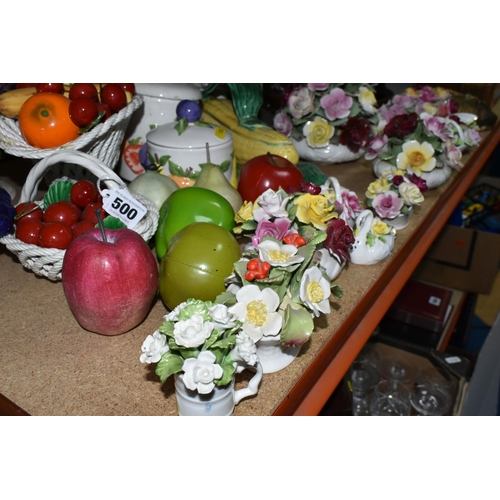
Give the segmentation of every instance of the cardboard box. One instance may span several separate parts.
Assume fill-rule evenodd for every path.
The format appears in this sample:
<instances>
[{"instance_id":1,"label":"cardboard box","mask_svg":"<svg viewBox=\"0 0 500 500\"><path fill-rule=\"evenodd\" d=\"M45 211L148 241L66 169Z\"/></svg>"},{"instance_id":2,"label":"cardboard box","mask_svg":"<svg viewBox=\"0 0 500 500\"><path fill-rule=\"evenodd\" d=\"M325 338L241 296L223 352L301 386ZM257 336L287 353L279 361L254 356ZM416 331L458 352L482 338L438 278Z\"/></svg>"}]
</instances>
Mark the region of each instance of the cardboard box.
<instances>
[{"instance_id":1,"label":"cardboard box","mask_svg":"<svg viewBox=\"0 0 500 500\"><path fill-rule=\"evenodd\" d=\"M472 293L489 295L491 291L497 274L500 257L500 234L486 232L446 225L425 256L415 271L412 277L440 285Z\"/></svg>"}]
</instances>

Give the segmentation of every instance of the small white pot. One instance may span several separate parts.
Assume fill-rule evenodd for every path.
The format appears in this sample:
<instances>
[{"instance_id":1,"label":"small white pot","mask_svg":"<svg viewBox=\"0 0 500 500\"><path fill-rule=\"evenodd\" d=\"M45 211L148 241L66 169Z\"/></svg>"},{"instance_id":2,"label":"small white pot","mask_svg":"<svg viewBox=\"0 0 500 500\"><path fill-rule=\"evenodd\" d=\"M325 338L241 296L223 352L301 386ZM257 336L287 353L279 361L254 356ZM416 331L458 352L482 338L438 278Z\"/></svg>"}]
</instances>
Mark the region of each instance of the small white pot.
<instances>
[{"instance_id":1,"label":"small white pot","mask_svg":"<svg viewBox=\"0 0 500 500\"><path fill-rule=\"evenodd\" d=\"M136 83L136 93L142 95L145 103L131 117L126 133L119 168L119 175L127 181L131 181L144 171L138 160L138 150L146 141L146 136L148 132L157 126L175 121L176 117L176 109L179 102L184 99L196 101L201 101L202 93L194 84L174 83ZM128 143L133 140L133 144Z\"/></svg>"},{"instance_id":2,"label":"small white pot","mask_svg":"<svg viewBox=\"0 0 500 500\"><path fill-rule=\"evenodd\" d=\"M241 372L244 368L254 369L256 373L249 381L247 387L236 390L234 388L234 377L228 385L224 386L217 386L208 394L200 394L196 391L187 389L183 381L183 374L175 375L175 385L177 408L177 412L179 416L228 416L232 415L235 406L244 398L257 394L259 386L263 373L261 364L257 363L255 367L245 366L238 366L237 373Z\"/></svg>"},{"instance_id":3,"label":"small white pot","mask_svg":"<svg viewBox=\"0 0 500 500\"><path fill-rule=\"evenodd\" d=\"M224 173L227 179L231 180L232 169L233 141L231 132L214 125L202 126L193 123L189 123L187 128L180 135L175 128L178 122L171 122L160 126L149 132L146 137L148 153L159 158L164 157L170 157L164 167L164 175L170 175L169 164L170 162L181 167L185 171L190 168L193 172L198 172L202 169L199 165L207 163L207 153L206 144L208 144L210 155L210 162L219 165L225 162L229 162L229 167Z\"/></svg>"},{"instance_id":4,"label":"small white pot","mask_svg":"<svg viewBox=\"0 0 500 500\"><path fill-rule=\"evenodd\" d=\"M410 213L408 214L400 214L397 216L393 218L382 218L382 220L393 227L397 230L401 230L405 229L408 225L410 221L411 217L413 213L413 207L410 208Z\"/></svg>"}]
</instances>

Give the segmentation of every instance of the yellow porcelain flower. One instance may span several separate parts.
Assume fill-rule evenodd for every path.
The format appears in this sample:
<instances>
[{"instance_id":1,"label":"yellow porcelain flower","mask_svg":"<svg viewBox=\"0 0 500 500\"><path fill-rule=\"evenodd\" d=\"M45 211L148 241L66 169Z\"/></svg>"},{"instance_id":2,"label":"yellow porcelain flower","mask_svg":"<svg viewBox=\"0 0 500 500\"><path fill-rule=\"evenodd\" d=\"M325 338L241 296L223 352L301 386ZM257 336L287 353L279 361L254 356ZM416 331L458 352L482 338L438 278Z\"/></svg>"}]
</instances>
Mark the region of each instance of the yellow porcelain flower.
<instances>
[{"instance_id":1,"label":"yellow porcelain flower","mask_svg":"<svg viewBox=\"0 0 500 500\"><path fill-rule=\"evenodd\" d=\"M385 192L389 190L391 185L387 177L383 176L369 184L366 193L365 191L365 196L370 199L374 199L377 195Z\"/></svg>"},{"instance_id":2,"label":"yellow porcelain flower","mask_svg":"<svg viewBox=\"0 0 500 500\"><path fill-rule=\"evenodd\" d=\"M436 95L439 99L445 99L449 97L450 97L450 92L449 90L442 87L436 87L434 90L434 91Z\"/></svg>"},{"instance_id":3,"label":"yellow porcelain flower","mask_svg":"<svg viewBox=\"0 0 500 500\"><path fill-rule=\"evenodd\" d=\"M392 231L388 224L377 218L376 217L373 221L372 225L371 230L375 237L388 234Z\"/></svg>"},{"instance_id":4,"label":"yellow porcelain flower","mask_svg":"<svg viewBox=\"0 0 500 500\"><path fill-rule=\"evenodd\" d=\"M437 111L437 108L432 104L427 102L423 104L423 108L425 112L426 112L432 116L436 115Z\"/></svg>"},{"instance_id":5,"label":"yellow porcelain flower","mask_svg":"<svg viewBox=\"0 0 500 500\"><path fill-rule=\"evenodd\" d=\"M297 205L297 217L299 221L305 224L312 224L315 228L325 230L327 221L333 218L337 218L338 214L333 211L334 206L329 204L327 198L321 195L312 195L308 193L305 193L294 200L294 205Z\"/></svg>"},{"instance_id":6,"label":"yellow porcelain flower","mask_svg":"<svg viewBox=\"0 0 500 500\"><path fill-rule=\"evenodd\" d=\"M434 157L434 148L427 142L423 142L421 145L418 141L412 140L403 144L402 152L398 154L396 162L399 169L421 176L425 172L431 172L436 166L436 160Z\"/></svg>"},{"instance_id":7,"label":"yellow porcelain flower","mask_svg":"<svg viewBox=\"0 0 500 500\"><path fill-rule=\"evenodd\" d=\"M375 111L376 98L374 93L366 87L360 87L359 92L359 101L363 110L368 113L374 113Z\"/></svg>"},{"instance_id":8,"label":"yellow porcelain flower","mask_svg":"<svg viewBox=\"0 0 500 500\"><path fill-rule=\"evenodd\" d=\"M408 95L418 97L419 94L418 93L413 87L408 87L410 88L406 88L404 93Z\"/></svg>"},{"instance_id":9,"label":"yellow porcelain flower","mask_svg":"<svg viewBox=\"0 0 500 500\"><path fill-rule=\"evenodd\" d=\"M244 202L244 203L240 209L235 215L234 219L238 224L242 224L247 221L253 219L253 202Z\"/></svg>"},{"instance_id":10,"label":"yellow porcelain flower","mask_svg":"<svg viewBox=\"0 0 500 500\"><path fill-rule=\"evenodd\" d=\"M303 128L303 133L308 145L313 148L322 148L327 146L336 129L327 120L318 116L312 121L307 121Z\"/></svg>"}]
</instances>

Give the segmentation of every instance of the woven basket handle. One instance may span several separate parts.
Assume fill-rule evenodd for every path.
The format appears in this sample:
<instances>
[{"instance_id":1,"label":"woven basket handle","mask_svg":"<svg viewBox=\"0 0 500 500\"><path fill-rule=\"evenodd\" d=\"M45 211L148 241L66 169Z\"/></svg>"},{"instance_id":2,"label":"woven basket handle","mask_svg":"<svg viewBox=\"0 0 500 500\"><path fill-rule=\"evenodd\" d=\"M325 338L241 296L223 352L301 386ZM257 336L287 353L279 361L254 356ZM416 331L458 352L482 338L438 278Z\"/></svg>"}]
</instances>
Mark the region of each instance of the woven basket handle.
<instances>
[{"instance_id":1,"label":"woven basket handle","mask_svg":"<svg viewBox=\"0 0 500 500\"><path fill-rule=\"evenodd\" d=\"M60 151L42 159L30 170L25 183L22 189L19 202L33 201L38 189L39 184L42 179L44 174L49 167L57 163L70 163L78 165L87 169L98 178L106 177L105 183L108 188L116 187L115 183L122 187L126 186L122 179L112 170L103 163L98 158L80 151L69 150L67 151Z\"/></svg>"}]
</instances>

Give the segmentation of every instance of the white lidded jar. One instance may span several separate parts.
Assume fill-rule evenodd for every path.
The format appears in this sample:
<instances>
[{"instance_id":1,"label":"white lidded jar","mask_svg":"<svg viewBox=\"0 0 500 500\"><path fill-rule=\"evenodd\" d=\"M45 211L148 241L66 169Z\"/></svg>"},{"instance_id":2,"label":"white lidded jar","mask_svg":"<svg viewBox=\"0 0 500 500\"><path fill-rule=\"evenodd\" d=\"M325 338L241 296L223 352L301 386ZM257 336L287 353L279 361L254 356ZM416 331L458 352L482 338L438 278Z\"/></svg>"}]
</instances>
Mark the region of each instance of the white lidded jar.
<instances>
[{"instance_id":1,"label":"white lidded jar","mask_svg":"<svg viewBox=\"0 0 500 500\"><path fill-rule=\"evenodd\" d=\"M230 181L233 168L233 140L230 132L220 127L206 123L188 123L186 128L179 133L178 120L158 127L147 134L147 150L149 158L153 157L161 174L174 176L180 186L193 185L203 165L207 163L207 143L208 145L210 162L219 165L226 178Z\"/></svg>"},{"instance_id":2,"label":"white lidded jar","mask_svg":"<svg viewBox=\"0 0 500 500\"><path fill-rule=\"evenodd\" d=\"M126 132L119 168L119 174L125 181L131 181L145 171L139 160L139 151L142 145L146 143L146 135L154 128L166 123L173 122L176 118L176 109L179 102L185 99L197 101L201 101L202 97L201 91L195 84L175 83L135 83L136 93L143 96L144 104L132 116Z\"/></svg>"}]
</instances>

